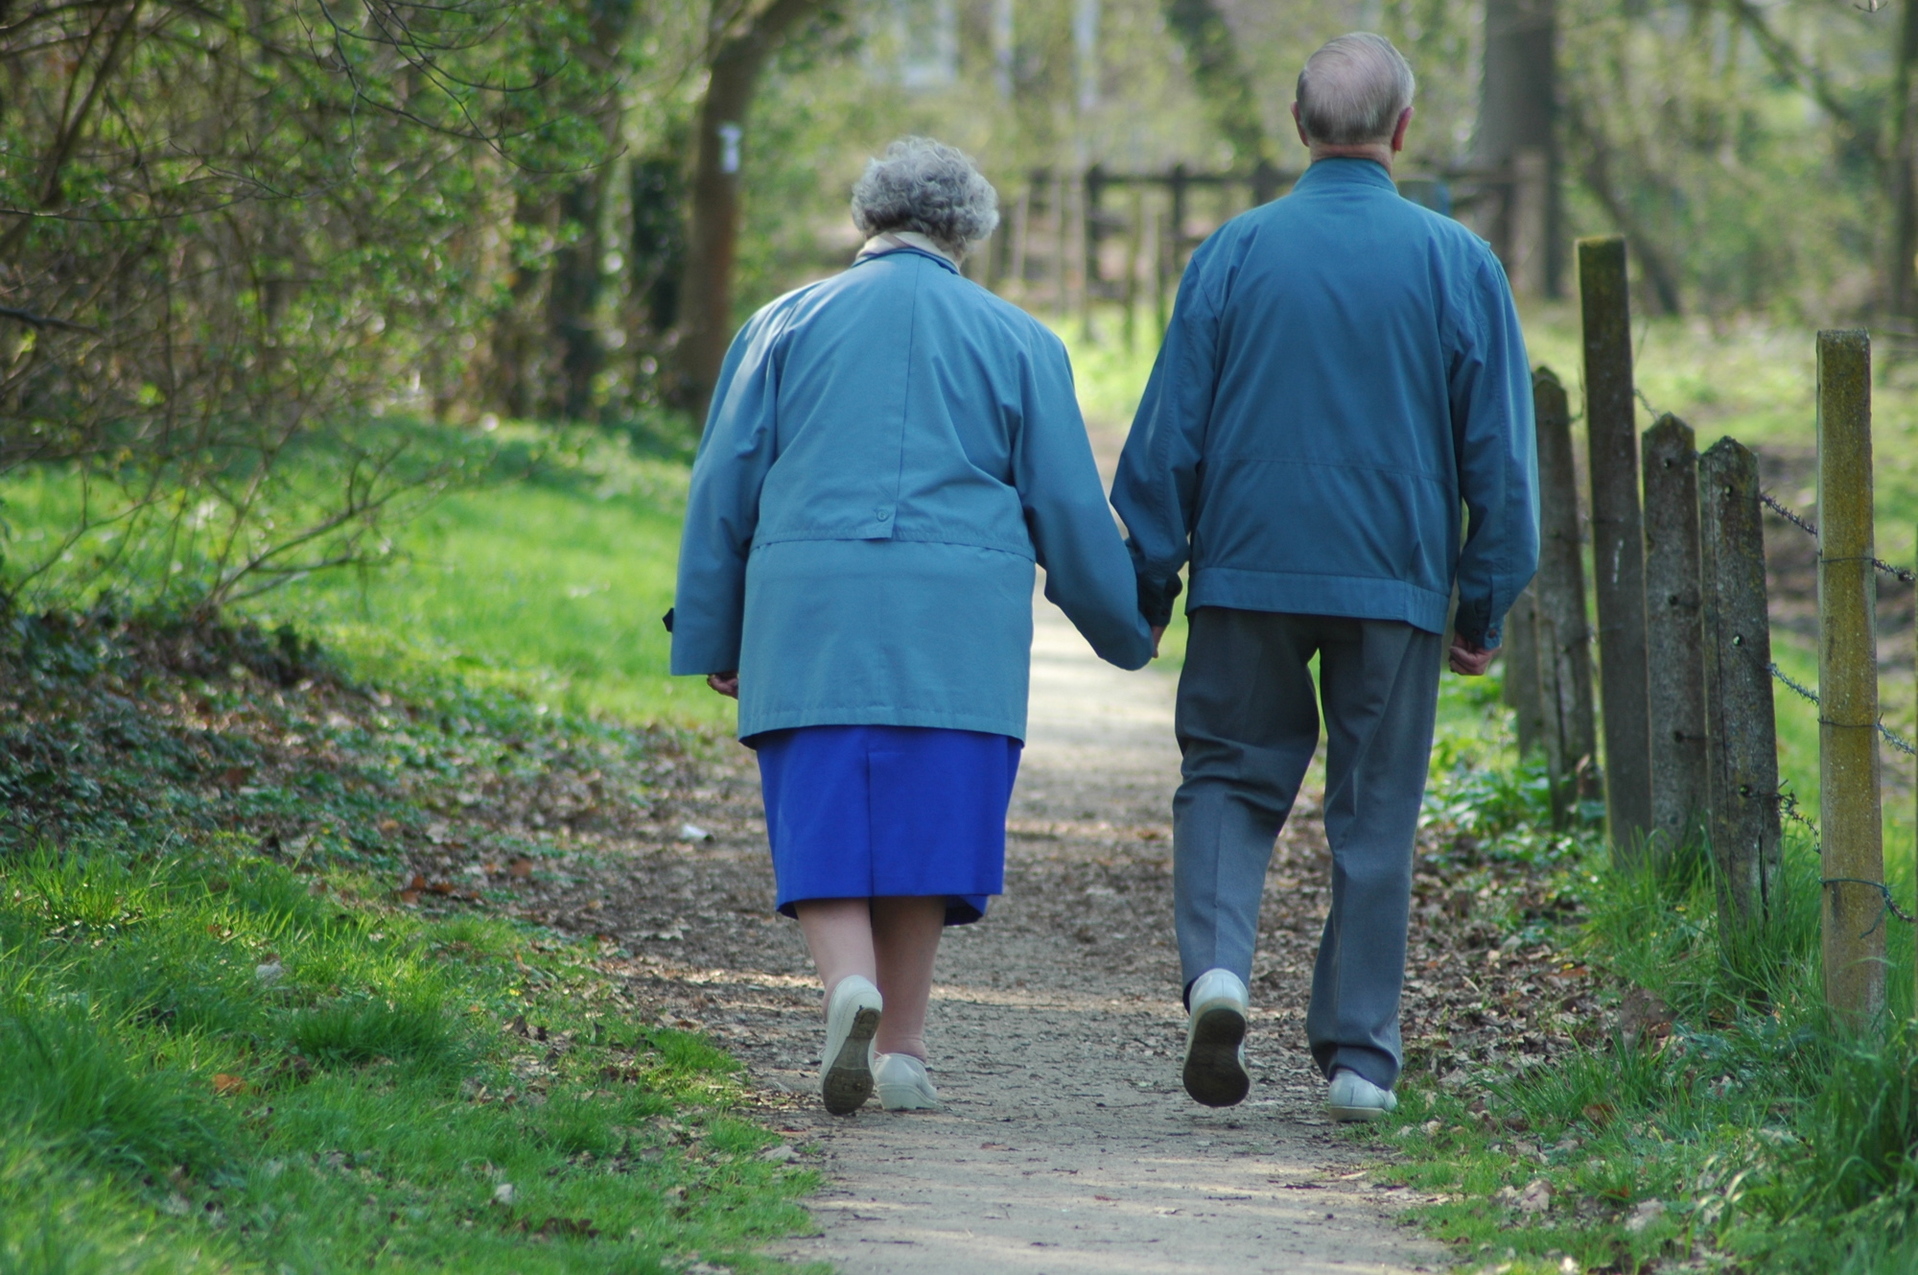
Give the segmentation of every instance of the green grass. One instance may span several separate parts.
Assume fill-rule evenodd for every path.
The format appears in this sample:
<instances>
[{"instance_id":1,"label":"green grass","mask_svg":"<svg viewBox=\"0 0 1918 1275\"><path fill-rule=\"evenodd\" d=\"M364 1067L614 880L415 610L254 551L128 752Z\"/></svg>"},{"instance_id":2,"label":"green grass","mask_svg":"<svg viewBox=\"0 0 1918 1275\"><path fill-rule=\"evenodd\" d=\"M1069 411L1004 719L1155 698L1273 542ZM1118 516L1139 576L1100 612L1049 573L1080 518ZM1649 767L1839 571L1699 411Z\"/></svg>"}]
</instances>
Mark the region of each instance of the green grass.
<instances>
[{"instance_id":1,"label":"green grass","mask_svg":"<svg viewBox=\"0 0 1918 1275\"><path fill-rule=\"evenodd\" d=\"M1810 844L1788 837L1782 908L1764 944L1731 954L1718 931L1709 866L1697 859L1666 879L1613 872L1594 837L1566 880L1581 896L1585 915L1572 949L1605 970L1617 986L1648 989L1672 1011L1670 1034L1631 1041L1609 1029L1591 1046L1546 1067L1508 1072L1486 1068L1460 1089L1414 1073L1401 1084L1401 1108L1386 1130L1369 1133L1397 1151L1380 1175L1438 1196L1414 1214L1468 1262L1519 1272L1556 1272L1567 1255L1583 1270L1635 1272L1706 1258L1752 1270L1882 1273L1909 1271L1918 1209L1918 1113L1913 1107L1912 968L1909 933L1899 930L1891 944L1889 1025L1855 1037L1832 1029L1818 985L1818 863Z\"/></svg>"},{"instance_id":2,"label":"green grass","mask_svg":"<svg viewBox=\"0 0 1918 1275\"><path fill-rule=\"evenodd\" d=\"M236 613L270 629L288 623L317 638L361 675L391 682L450 676L470 686L509 688L547 711L711 727L731 724L734 706L696 680L668 676L670 642L660 619L671 604L690 457L685 443L583 430L560 432L510 425L489 436L417 426L424 448L469 454L475 471L531 474L516 482L489 481L451 493L388 529L389 540L371 567L316 574L242 604ZM78 480L62 470L20 470L0 483L8 557L23 562L58 540L79 506ZM93 582L84 568L118 541L115 526L92 534L24 600L28 607L85 605ZM128 569L150 575L167 570L151 551L128 558Z\"/></svg>"},{"instance_id":3,"label":"green grass","mask_svg":"<svg viewBox=\"0 0 1918 1275\"><path fill-rule=\"evenodd\" d=\"M734 703L710 692L700 680L669 677L670 639L660 620L672 601L688 471L684 454L645 455L619 438L579 432L547 453L534 478L515 484L454 494L399 531L393 565L371 573L322 575L261 599L253 611L265 621L293 620L371 672L422 666L453 671L470 684L508 686L555 710L635 721L661 720L702 725L730 725Z\"/></svg>"},{"instance_id":4,"label":"green grass","mask_svg":"<svg viewBox=\"0 0 1918 1275\"><path fill-rule=\"evenodd\" d=\"M814 1185L815 1175L758 1158L777 1138L737 1115L736 1063L693 1036L654 1025L590 965L590 953L481 917L429 920L369 901L370 883L345 875L299 875L229 839L187 844L76 847L0 860L0 1190L0 1268L12 1272L340 1271L665 1272L699 1259L756 1270L755 1245L806 1223L792 1199Z\"/></svg>"}]
</instances>

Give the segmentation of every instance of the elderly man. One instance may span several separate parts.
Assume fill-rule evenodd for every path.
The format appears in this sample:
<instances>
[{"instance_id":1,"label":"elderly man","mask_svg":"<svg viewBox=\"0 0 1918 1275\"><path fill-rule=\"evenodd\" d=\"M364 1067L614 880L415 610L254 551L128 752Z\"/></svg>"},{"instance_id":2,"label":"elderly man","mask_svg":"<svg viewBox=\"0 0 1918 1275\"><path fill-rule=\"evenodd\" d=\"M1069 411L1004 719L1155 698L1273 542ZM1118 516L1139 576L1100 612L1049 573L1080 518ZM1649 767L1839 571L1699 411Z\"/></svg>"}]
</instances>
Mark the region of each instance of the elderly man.
<instances>
[{"instance_id":1,"label":"elderly man","mask_svg":"<svg viewBox=\"0 0 1918 1275\"><path fill-rule=\"evenodd\" d=\"M1486 244L1459 225L1400 198L1390 174L1412 116L1413 73L1394 47L1376 34L1335 38L1306 62L1292 111L1313 163L1289 196L1229 221L1195 252L1119 467L1113 500L1127 526L1146 620L1161 632L1190 561L1189 641L1175 717L1184 777L1174 802L1176 919L1190 1021L1183 1083L1197 1101L1218 1107L1240 1102L1250 1086L1244 1056L1250 974L1266 864L1318 743L1321 704L1329 738L1323 820L1332 855L1332 895L1313 980L1306 1031L1336 1119L1371 1120L1392 1109L1401 1060L1399 1018L1415 831L1429 760L1449 605L1457 588L1450 666L1468 677L1489 667L1503 615L1534 572L1537 553L1536 475L1527 357L1505 276Z\"/></svg>"}]
</instances>

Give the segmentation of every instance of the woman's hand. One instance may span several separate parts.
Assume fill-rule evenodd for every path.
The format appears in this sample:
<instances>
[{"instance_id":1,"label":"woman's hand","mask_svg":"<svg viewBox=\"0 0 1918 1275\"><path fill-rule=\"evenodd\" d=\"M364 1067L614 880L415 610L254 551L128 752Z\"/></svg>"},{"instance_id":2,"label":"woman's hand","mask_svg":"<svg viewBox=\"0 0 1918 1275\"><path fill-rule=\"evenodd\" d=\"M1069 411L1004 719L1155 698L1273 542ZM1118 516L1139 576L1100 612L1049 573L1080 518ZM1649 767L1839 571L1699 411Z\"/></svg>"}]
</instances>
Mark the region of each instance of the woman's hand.
<instances>
[{"instance_id":1,"label":"woman's hand","mask_svg":"<svg viewBox=\"0 0 1918 1275\"><path fill-rule=\"evenodd\" d=\"M739 692L739 674L735 671L709 674L706 679L709 687L716 692L727 697L737 699Z\"/></svg>"}]
</instances>

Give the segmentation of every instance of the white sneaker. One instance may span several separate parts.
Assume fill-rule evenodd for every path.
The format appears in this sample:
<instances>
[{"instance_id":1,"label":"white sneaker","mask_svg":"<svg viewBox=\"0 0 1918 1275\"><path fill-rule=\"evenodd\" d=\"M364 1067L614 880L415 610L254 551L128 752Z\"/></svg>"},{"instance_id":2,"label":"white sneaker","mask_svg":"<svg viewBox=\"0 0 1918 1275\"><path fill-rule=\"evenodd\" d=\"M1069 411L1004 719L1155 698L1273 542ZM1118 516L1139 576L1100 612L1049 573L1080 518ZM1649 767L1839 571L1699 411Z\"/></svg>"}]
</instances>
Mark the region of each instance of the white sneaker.
<instances>
[{"instance_id":1,"label":"white sneaker","mask_svg":"<svg viewBox=\"0 0 1918 1275\"><path fill-rule=\"evenodd\" d=\"M901 1053L874 1054L871 1068L875 1092L884 1111L928 1110L938 1108L939 1096L929 1079L925 1064L913 1055Z\"/></svg>"},{"instance_id":2,"label":"white sneaker","mask_svg":"<svg viewBox=\"0 0 1918 1275\"><path fill-rule=\"evenodd\" d=\"M1182 1080L1188 1094L1206 1106L1221 1107L1234 1105L1245 1099L1250 1083L1245 1063L1244 1041L1250 998L1245 984L1231 971L1215 968L1204 973L1194 982L1189 996L1190 1014L1187 1047Z\"/></svg>"},{"instance_id":3,"label":"white sneaker","mask_svg":"<svg viewBox=\"0 0 1918 1275\"><path fill-rule=\"evenodd\" d=\"M863 976L849 975L837 982L828 999L826 1043L820 1079L822 1094L827 1111L838 1116L856 1111L871 1095L874 1082L869 1063L870 1044L879 1025L883 1002L877 987Z\"/></svg>"},{"instance_id":4,"label":"white sneaker","mask_svg":"<svg viewBox=\"0 0 1918 1275\"><path fill-rule=\"evenodd\" d=\"M1336 1068L1330 1082L1327 1101L1328 1111L1338 1122L1367 1122L1375 1120L1396 1109L1396 1097L1390 1090L1379 1087L1354 1071L1344 1067Z\"/></svg>"}]
</instances>

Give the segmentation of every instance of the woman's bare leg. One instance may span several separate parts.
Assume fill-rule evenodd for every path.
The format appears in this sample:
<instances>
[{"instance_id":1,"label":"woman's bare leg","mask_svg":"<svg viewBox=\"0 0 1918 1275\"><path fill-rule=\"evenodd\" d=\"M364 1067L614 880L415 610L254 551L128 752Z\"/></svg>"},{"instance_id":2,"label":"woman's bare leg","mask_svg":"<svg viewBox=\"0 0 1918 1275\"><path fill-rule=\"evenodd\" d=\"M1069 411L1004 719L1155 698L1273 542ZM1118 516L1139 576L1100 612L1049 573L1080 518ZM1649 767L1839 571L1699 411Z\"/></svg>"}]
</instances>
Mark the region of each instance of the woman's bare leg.
<instances>
[{"instance_id":1,"label":"woman's bare leg","mask_svg":"<svg viewBox=\"0 0 1918 1275\"><path fill-rule=\"evenodd\" d=\"M878 978L875 951L873 911L868 898L805 900L794 905L796 913L827 997L840 980L850 975L860 975L880 985L883 997L885 990Z\"/></svg>"},{"instance_id":2,"label":"woman's bare leg","mask_svg":"<svg viewBox=\"0 0 1918 1275\"><path fill-rule=\"evenodd\" d=\"M935 959L944 924L947 900L943 896L874 898L870 906L872 949L876 957L877 981L886 1005L873 1047L879 1053L905 1053L926 1060L924 1033Z\"/></svg>"}]
</instances>

